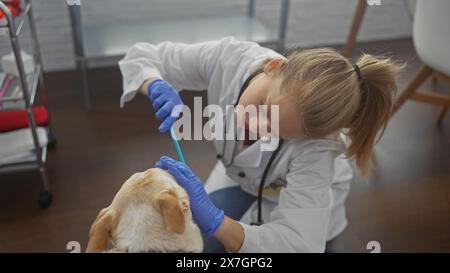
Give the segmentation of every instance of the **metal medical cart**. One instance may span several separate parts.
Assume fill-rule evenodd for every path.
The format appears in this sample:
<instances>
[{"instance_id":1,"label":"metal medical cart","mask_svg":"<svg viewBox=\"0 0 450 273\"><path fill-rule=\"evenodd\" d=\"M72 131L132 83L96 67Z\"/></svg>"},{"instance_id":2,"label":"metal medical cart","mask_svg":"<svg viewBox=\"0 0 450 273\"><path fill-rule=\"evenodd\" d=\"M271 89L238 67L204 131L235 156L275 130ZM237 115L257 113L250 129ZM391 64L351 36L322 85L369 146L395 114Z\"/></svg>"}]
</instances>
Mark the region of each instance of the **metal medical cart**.
<instances>
[{"instance_id":1,"label":"metal medical cart","mask_svg":"<svg viewBox=\"0 0 450 273\"><path fill-rule=\"evenodd\" d=\"M85 110L89 111L92 107L87 74L88 67L109 64L117 64L117 62L134 43L139 42L157 43L169 40L176 42L192 43L218 39L225 36L233 36L239 39L253 41L280 51L284 49L290 0L280 0L280 9L278 27L278 32L271 30L255 17L255 0L248 0L246 15L209 18L201 18L188 20L163 22L155 24L154 22L146 23L141 22L130 24L104 25L82 25L80 5L68 5L69 9L77 68L80 71Z\"/></svg>"},{"instance_id":2,"label":"metal medical cart","mask_svg":"<svg viewBox=\"0 0 450 273\"><path fill-rule=\"evenodd\" d=\"M0 165L0 173L34 170L39 170L42 180L44 190L39 196L38 203L43 208L49 206L52 200L46 168L46 161L47 149L56 143L52 139L49 125L45 128L47 135L50 135L48 144L41 147L38 136L37 129L33 113L32 108L35 103L38 91L45 92L45 87L43 79L42 59L40 53L35 24L34 22L31 4L31 0L24 0L22 7L22 14L14 18L10 11L4 3L0 1L0 9L3 13L6 20L5 24L0 25L0 31L9 31L9 37L16 62L19 75L19 81L22 92L22 96L4 97L0 97L0 103L11 102L20 102L12 104L15 106L3 106L0 111L7 111L21 109L26 110L30 131L34 145L35 160L30 161L29 159L22 162L21 161L10 164ZM21 49L18 37L23 28L26 20L30 29L35 67L28 80L25 70L21 54Z\"/></svg>"}]
</instances>

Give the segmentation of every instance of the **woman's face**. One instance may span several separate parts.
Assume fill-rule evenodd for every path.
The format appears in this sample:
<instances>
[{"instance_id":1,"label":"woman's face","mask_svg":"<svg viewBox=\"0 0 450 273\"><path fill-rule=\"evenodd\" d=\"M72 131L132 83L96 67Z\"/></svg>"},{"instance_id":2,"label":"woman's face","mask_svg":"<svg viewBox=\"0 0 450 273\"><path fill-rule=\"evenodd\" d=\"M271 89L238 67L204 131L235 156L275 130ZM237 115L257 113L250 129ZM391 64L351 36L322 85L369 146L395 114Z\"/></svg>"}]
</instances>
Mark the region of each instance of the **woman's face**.
<instances>
[{"instance_id":1,"label":"woman's face","mask_svg":"<svg viewBox=\"0 0 450 273\"><path fill-rule=\"evenodd\" d=\"M244 91L240 99L238 104L245 107L251 105L259 106L262 105L267 105L268 112L261 113L256 117L250 117L245 114L245 127L251 132L255 133L255 129L258 133L258 126L267 126L271 132L284 139L293 139L300 138L300 121L297 115L298 110L294 101L286 95L278 95L280 87L281 81L278 77L272 75L274 74L265 70L265 72L258 75L251 81L249 85ZM236 114L238 120L246 113L242 113L242 109L237 109ZM279 115L277 120L271 111L277 110L274 106L278 106ZM276 94L268 99L267 100L269 94Z\"/></svg>"}]
</instances>

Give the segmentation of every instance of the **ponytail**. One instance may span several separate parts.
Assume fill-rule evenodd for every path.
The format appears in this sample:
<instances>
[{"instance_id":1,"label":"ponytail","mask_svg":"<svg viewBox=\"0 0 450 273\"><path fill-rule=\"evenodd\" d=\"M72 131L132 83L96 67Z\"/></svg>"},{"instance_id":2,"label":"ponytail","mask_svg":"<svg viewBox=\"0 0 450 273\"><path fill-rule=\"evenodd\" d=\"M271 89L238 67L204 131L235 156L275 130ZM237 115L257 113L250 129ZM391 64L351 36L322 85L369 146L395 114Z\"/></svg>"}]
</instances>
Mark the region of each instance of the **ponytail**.
<instances>
[{"instance_id":1,"label":"ponytail","mask_svg":"<svg viewBox=\"0 0 450 273\"><path fill-rule=\"evenodd\" d=\"M386 127L395 102L397 90L396 79L397 74L401 67L395 64L389 59L381 59L364 53L357 61L355 68L358 79L360 95L359 106L353 118L348 127L347 134L351 141L350 145L346 151L346 156L355 158L356 163L365 179L367 179L372 160L373 147L382 135Z\"/></svg>"}]
</instances>

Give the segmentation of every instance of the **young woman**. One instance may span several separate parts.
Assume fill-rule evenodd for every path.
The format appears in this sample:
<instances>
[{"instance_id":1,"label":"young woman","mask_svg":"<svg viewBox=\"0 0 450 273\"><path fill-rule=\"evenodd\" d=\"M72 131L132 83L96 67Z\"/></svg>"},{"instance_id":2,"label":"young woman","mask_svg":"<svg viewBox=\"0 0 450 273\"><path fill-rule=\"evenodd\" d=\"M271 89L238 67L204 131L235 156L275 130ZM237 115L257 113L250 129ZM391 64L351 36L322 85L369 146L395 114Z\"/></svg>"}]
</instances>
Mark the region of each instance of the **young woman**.
<instances>
[{"instance_id":1,"label":"young woman","mask_svg":"<svg viewBox=\"0 0 450 273\"><path fill-rule=\"evenodd\" d=\"M204 187L199 178L184 164L166 156L161 157L156 166L168 170L187 191L190 197L192 211L197 223L206 236L205 251L218 251L225 249L230 252L323 252L327 241L341 233L347 225L344 203L354 176L348 160L353 158L366 179L368 175L373 147L378 135L386 126L396 94L396 75L399 68L389 60L363 54L355 65L332 49L315 49L294 52L286 57L255 43L239 41L233 38L225 38L221 40L195 44L186 44L166 42L158 45L139 43L132 47L119 63L123 75L124 91L121 101L122 106L139 92L149 97L156 111L156 118L161 121L160 132L167 132L178 117L171 114L175 106L183 104L176 90L208 90L208 103L218 105L224 109L228 105L279 105L279 134L278 148L274 151L264 151L261 147L265 140L260 139L251 143L247 141L213 140L219 159ZM265 185L260 206L256 200L263 176ZM347 145L343 140L344 134L348 140Z\"/></svg>"}]
</instances>

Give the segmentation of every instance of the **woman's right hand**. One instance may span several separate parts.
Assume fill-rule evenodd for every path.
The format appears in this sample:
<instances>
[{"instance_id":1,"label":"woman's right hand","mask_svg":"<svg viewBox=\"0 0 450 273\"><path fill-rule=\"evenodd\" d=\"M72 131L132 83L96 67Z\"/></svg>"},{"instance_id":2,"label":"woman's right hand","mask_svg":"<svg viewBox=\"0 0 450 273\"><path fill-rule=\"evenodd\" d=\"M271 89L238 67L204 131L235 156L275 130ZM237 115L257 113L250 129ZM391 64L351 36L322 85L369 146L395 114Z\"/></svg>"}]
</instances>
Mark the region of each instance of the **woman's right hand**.
<instances>
[{"instance_id":1,"label":"woman's right hand","mask_svg":"<svg viewBox=\"0 0 450 273\"><path fill-rule=\"evenodd\" d=\"M160 121L159 131L163 133L168 131L178 118L181 111L181 107L183 103L178 93L169 83L165 81L160 79L156 79L149 84L147 88L147 96L152 103L153 108L157 111L155 115L158 121Z\"/></svg>"}]
</instances>

